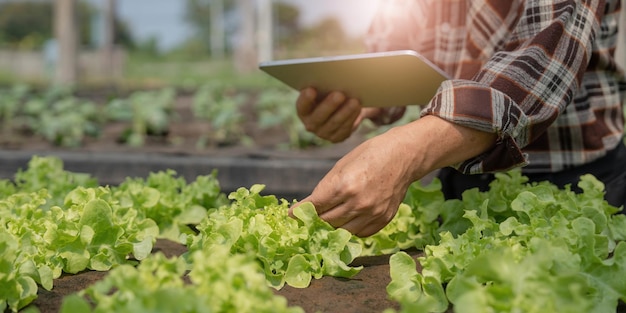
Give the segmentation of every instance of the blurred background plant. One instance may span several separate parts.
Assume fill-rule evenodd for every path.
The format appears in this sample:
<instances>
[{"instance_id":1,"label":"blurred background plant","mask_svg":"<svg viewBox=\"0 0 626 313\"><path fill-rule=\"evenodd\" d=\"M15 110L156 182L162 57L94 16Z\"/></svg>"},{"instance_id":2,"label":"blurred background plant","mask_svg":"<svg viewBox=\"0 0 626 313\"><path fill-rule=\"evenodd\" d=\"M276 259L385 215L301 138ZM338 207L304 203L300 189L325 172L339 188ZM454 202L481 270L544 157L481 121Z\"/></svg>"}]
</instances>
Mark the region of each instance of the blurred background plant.
<instances>
[{"instance_id":1,"label":"blurred background plant","mask_svg":"<svg viewBox=\"0 0 626 313\"><path fill-rule=\"evenodd\" d=\"M28 95L29 89L27 85L19 84L7 89L0 90L0 117L2 121L2 136L11 142L13 139L13 133L14 125L19 108L20 110L20 105L24 98Z\"/></svg>"},{"instance_id":2,"label":"blurred background plant","mask_svg":"<svg viewBox=\"0 0 626 313\"><path fill-rule=\"evenodd\" d=\"M99 136L102 122L102 116L95 104L91 101L70 96L50 102L44 103L43 109L37 114L32 114L34 123L30 126L36 133L41 135L49 141L58 146L71 147L79 147L87 136L95 138Z\"/></svg>"},{"instance_id":3,"label":"blurred background plant","mask_svg":"<svg viewBox=\"0 0 626 313\"><path fill-rule=\"evenodd\" d=\"M75 97L70 88L59 87L51 88L42 93L36 93L27 86L21 85L17 85L4 89L0 89L0 114L3 119L3 126L2 130L5 143L15 144L19 133L32 133L43 137L56 146L76 147L81 145L83 140L86 136L95 137L99 136L100 126L103 120L98 108L92 101Z\"/></svg>"},{"instance_id":4,"label":"blurred background plant","mask_svg":"<svg viewBox=\"0 0 626 313\"><path fill-rule=\"evenodd\" d=\"M248 146L252 145L251 139L246 133L244 125L244 105L248 98L246 94L239 92L231 86L223 84L219 82L210 82L203 85L198 89L193 98L192 108L193 116L208 123L204 131L197 140L196 148L203 149L207 147L212 147L237 144L242 144Z\"/></svg>"},{"instance_id":5,"label":"blurred background plant","mask_svg":"<svg viewBox=\"0 0 626 313\"><path fill-rule=\"evenodd\" d=\"M106 107L106 115L109 120L115 121L130 122L130 125L123 132L120 141L134 147L139 147L143 146L148 135L164 136L168 133L170 124L176 117L174 108L177 94L175 88L165 88L160 90L140 91L135 91L127 98L116 98L111 100Z\"/></svg>"},{"instance_id":6,"label":"blurred background plant","mask_svg":"<svg viewBox=\"0 0 626 313\"><path fill-rule=\"evenodd\" d=\"M115 124L117 131L107 133L115 135L115 143L136 148L146 146L148 137L154 143L173 146L184 140L194 140L197 151L211 148L233 146L253 147L258 144L252 138L262 136L258 132L265 132L286 140L271 140L277 144L269 148L289 150L326 146L327 142L306 131L298 117L295 108L296 91L278 85L263 89L242 89L214 80L190 92L182 93L171 87L135 91L119 96L92 99L77 94L73 88L58 86L37 90L24 85L0 87L0 117L3 121L0 147L16 147L27 138L40 138L57 147L82 148L86 143L100 140L109 124ZM172 126L186 127L185 123L194 123L199 131L183 134L186 138L176 138L182 134L170 134ZM187 115L184 120L180 117L181 112ZM190 113L184 113L188 105Z\"/></svg>"},{"instance_id":7,"label":"blurred background plant","mask_svg":"<svg viewBox=\"0 0 626 313\"><path fill-rule=\"evenodd\" d=\"M284 149L295 149L326 145L329 143L307 131L297 115L295 108L295 102L297 95L296 91L282 87L267 89L258 95L257 110L259 113L259 127L262 129L280 127L286 131L289 139L287 143L278 146Z\"/></svg>"}]
</instances>

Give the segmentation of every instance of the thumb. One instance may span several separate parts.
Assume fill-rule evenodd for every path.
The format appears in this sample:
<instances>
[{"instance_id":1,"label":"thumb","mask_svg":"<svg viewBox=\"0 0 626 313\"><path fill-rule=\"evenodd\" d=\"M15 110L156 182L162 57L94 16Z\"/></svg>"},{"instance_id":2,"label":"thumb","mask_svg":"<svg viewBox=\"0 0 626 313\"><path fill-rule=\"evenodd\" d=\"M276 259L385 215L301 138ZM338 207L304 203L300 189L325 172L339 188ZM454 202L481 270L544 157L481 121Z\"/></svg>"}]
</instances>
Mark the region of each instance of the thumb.
<instances>
[{"instance_id":1,"label":"thumb","mask_svg":"<svg viewBox=\"0 0 626 313\"><path fill-rule=\"evenodd\" d=\"M297 207L306 202L311 202L310 199L311 196L309 196L295 203L289 208L288 213L289 217L294 218L295 218L295 215L293 214L293 210Z\"/></svg>"}]
</instances>

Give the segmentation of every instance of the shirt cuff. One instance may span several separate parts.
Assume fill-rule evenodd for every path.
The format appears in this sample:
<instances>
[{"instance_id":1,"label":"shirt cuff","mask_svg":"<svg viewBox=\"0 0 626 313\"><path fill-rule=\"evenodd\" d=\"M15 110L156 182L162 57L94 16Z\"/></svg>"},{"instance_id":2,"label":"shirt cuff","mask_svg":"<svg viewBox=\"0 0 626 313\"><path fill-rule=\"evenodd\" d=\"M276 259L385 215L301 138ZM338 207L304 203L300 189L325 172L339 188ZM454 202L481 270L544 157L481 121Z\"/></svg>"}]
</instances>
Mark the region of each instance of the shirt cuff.
<instances>
[{"instance_id":1,"label":"shirt cuff","mask_svg":"<svg viewBox=\"0 0 626 313\"><path fill-rule=\"evenodd\" d=\"M499 91L474 81L464 80L448 80L443 83L435 96L426 107L422 110L421 115L433 115L453 123L482 131L498 134L498 139L493 148L478 156L452 166L465 174L474 174L505 171L514 168L528 165L527 155L522 152L520 148L527 144L528 123L529 119L510 97Z\"/></svg>"}]
</instances>

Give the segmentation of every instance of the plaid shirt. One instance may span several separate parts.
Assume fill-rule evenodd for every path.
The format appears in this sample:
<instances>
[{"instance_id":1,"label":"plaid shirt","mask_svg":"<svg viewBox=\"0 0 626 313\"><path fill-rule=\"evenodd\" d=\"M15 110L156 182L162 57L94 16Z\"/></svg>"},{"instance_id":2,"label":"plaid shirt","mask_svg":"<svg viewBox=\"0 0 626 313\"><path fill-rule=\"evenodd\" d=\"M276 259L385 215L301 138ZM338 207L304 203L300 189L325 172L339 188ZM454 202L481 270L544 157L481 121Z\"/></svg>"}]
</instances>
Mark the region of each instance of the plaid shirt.
<instances>
[{"instance_id":1,"label":"plaid shirt","mask_svg":"<svg viewBox=\"0 0 626 313\"><path fill-rule=\"evenodd\" d=\"M622 141L624 122L622 103L626 86L624 74L617 66L613 57L616 45L620 6L619 0L527 0L384 0L374 19L368 35L367 45L370 51L384 51L408 49L418 51L454 78L443 83L431 102L423 108L422 115L435 115L455 123L498 134L498 142L492 150L455 166L464 173L476 173L500 171L525 165L524 172L554 172L590 162L603 156Z\"/></svg>"}]
</instances>

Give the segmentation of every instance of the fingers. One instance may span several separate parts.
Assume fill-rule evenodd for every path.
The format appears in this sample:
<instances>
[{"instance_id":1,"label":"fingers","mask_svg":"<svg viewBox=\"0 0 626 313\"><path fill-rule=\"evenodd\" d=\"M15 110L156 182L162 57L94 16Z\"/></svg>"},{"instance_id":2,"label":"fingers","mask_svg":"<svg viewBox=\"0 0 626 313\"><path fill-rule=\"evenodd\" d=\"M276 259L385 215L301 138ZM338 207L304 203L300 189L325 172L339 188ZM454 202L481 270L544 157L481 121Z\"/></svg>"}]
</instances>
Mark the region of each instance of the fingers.
<instances>
[{"instance_id":1,"label":"fingers","mask_svg":"<svg viewBox=\"0 0 626 313\"><path fill-rule=\"evenodd\" d=\"M301 91L299 96L296 101L296 108L298 116L302 119L307 116L310 115L314 108L316 103L317 92L312 88L306 88Z\"/></svg>"},{"instance_id":2,"label":"fingers","mask_svg":"<svg viewBox=\"0 0 626 313\"><path fill-rule=\"evenodd\" d=\"M297 112L306 129L319 137L335 143L340 142L348 138L354 130L354 125L357 121L361 112L361 106L358 100L354 99L347 99L343 93L337 92L332 92L320 101L317 101L318 96L316 91L310 87L302 90L296 102Z\"/></svg>"},{"instance_id":3,"label":"fingers","mask_svg":"<svg viewBox=\"0 0 626 313\"><path fill-rule=\"evenodd\" d=\"M299 201L293 205L289 209L289 216L294 217L293 213L293 209L297 207L303 203L308 202L312 203L314 206L319 217L320 215L334 208L340 204L340 201L335 201L336 197L332 197L328 198L327 197L328 201L316 200L315 195L315 190L313 194Z\"/></svg>"},{"instance_id":4,"label":"fingers","mask_svg":"<svg viewBox=\"0 0 626 313\"><path fill-rule=\"evenodd\" d=\"M307 202L311 202L315 207L317 213L320 218L328 223L332 226L336 228L341 227L354 220L355 218L352 213L354 211L346 210L347 207L341 203L317 203L311 199L311 195L290 207L289 211L289 215L293 218L293 210L301 204Z\"/></svg>"},{"instance_id":5,"label":"fingers","mask_svg":"<svg viewBox=\"0 0 626 313\"><path fill-rule=\"evenodd\" d=\"M359 237L365 237L373 235L383 228L389 221L381 218L377 218L373 215L369 214L359 214L353 210L348 210L346 206L342 204L319 215L321 219L327 222L335 228L342 228Z\"/></svg>"},{"instance_id":6,"label":"fingers","mask_svg":"<svg viewBox=\"0 0 626 313\"><path fill-rule=\"evenodd\" d=\"M371 222L367 216L360 216L351 220L342 226L340 227L359 237L367 237L372 235L376 233L386 225L372 221Z\"/></svg>"},{"instance_id":7,"label":"fingers","mask_svg":"<svg viewBox=\"0 0 626 313\"><path fill-rule=\"evenodd\" d=\"M323 212L319 213L319 217L334 227L337 228L341 227L345 225L349 222L355 218L352 216L351 211L345 211L344 208L346 207L341 204L337 205L339 206L334 207Z\"/></svg>"},{"instance_id":8,"label":"fingers","mask_svg":"<svg viewBox=\"0 0 626 313\"><path fill-rule=\"evenodd\" d=\"M354 125L360 113L360 103L355 99L350 99L341 106L341 107L330 116L323 127L319 129L317 135L334 143L343 141L349 137L354 130Z\"/></svg>"},{"instance_id":9,"label":"fingers","mask_svg":"<svg viewBox=\"0 0 626 313\"><path fill-rule=\"evenodd\" d=\"M314 112L308 116L306 116L308 123L315 129L311 129L311 131L315 131L317 127L318 128L326 123L332 115L340 109L345 101L346 101L346 97L342 93L338 92L331 93L319 103Z\"/></svg>"},{"instance_id":10,"label":"fingers","mask_svg":"<svg viewBox=\"0 0 626 313\"><path fill-rule=\"evenodd\" d=\"M342 201L340 202L331 200L325 203L321 202L316 202L313 196L309 196L290 207L289 211L289 215L294 218L293 209L302 203L309 202L313 203L320 218L336 228L342 228L359 237L366 237L375 234L387 225L393 217L395 210L383 210L379 212L394 212L389 216L385 214L379 214L373 213L377 210L362 208L356 208L348 203Z\"/></svg>"}]
</instances>

